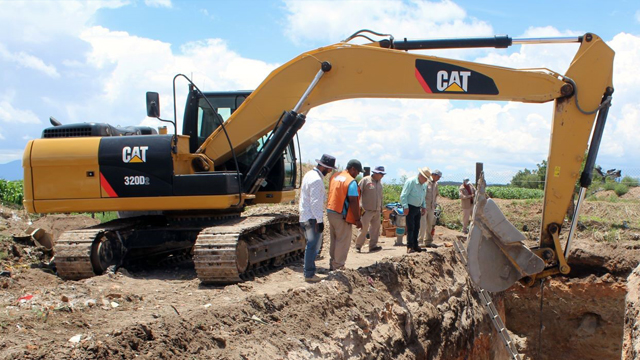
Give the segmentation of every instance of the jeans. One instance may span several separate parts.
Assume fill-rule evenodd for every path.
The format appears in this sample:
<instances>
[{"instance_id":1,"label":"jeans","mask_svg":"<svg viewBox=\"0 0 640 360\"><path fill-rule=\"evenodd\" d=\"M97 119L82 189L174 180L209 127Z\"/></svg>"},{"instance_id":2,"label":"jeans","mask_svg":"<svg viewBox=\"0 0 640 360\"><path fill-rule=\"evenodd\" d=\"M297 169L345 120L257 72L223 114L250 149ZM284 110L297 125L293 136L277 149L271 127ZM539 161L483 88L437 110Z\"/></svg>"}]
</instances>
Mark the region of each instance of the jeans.
<instances>
[{"instance_id":1,"label":"jeans","mask_svg":"<svg viewBox=\"0 0 640 360\"><path fill-rule=\"evenodd\" d=\"M411 249L415 249L419 247L418 242L418 237L420 226L421 212L421 208L409 205L409 213L406 218L407 240L407 247Z\"/></svg>"},{"instance_id":2,"label":"jeans","mask_svg":"<svg viewBox=\"0 0 640 360\"><path fill-rule=\"evenodd\" d=\"M322 241L322 233L316 231L316 227L317 219L310 219L306 222L301 222L300 224L306 239L306 245L304 257L304 278L312 278L316 272L315 260L321 247Z\"/></svg>"}]
</instances>

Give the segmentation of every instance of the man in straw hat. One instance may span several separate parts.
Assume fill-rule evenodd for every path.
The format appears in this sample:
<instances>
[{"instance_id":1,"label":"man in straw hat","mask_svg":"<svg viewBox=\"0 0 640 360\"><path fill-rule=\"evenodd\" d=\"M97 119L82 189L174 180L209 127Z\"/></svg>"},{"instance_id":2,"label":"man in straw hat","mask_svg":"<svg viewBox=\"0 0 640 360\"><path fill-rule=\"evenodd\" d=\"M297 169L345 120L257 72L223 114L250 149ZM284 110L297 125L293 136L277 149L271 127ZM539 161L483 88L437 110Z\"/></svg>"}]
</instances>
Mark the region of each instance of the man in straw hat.
<instances>
[{"instance_id":1,"label":"man in straw hat","mask_svg":"<svg viewBox=\"0 0 640 360\"><path fill-rule=\"evenodd\" d=\"M358 185L361 195L361 206L364 211L361 220L363 226L359 235L356 240L356 251L360 253L368 232L370 236L368 251L373 252L382 250L382 247L377 245L380 232L381 222L381 214L383 203L383 188L381 180L386 173L384 166L376 166L372 171L371 175L362 178Z\"/></svg>"},{"instance_id":2,"label":"man in straw hat","mask_svg":"<svg viewBox=\"0 0 640 360\"><path fill-rule=\"evenodd\" d=\"M461 205L463 212L463 233L466 234L468 233L468 226L470 221L470 217L473 210L473 206L475 194L475 189L473 185L469 182L469 178L463 178L463 184L459 188L459 197L461 200Z\"/></svg>"},{"instance_id":3,"label":"man in straw hat","mask_svg":"<svg viewBox=\"0 0 640 360\"><path fill-rule=\"evenodd\" d=\"M441 170L435 170L431 173L433 181L427 181L427 188L425 201L426 207L426 212L421 218L419 234L418 239L421 246L436 248L439 246L433 243L433 238L436 220L435 215L435 211L437 203L438 192L439 192L437 183L442 176Z\"/></svg>"},{"instance_id":4,"label":"man in straw hat","mask_svg":"<svg viewBox=\"0 0 640 360\"><path fill-rule=\"evenodd\" d=\"M304 257L304 278L306 282L317 282L322 279L316 275L315 260L322 244L322 235L324 228L323 218L326 194L323 179L327 174L336 169L335 164L336 158L330 155L323 154L320 160L316 159L317 166L305 174L303 178L300 190L299 209L299 218L300 224L307 240Z\"/></svg>"},{"instance_id":5,"label":"man in straw hat","mask_svg":"<svg viewBox=\"0 0 640 360\"><path fill-rule=\"evenodd\" d=\"M432 181L431 170L427 167L418 168L419 172L417 176L409 178L404 185L400 197L400 203L402 204L406 218L407 240L407 253L424 251L418 246L418 237L420 226L420 217L425 214L426 208L425 198L426 196L426 181Z\"/></svg>"}]
</instances>

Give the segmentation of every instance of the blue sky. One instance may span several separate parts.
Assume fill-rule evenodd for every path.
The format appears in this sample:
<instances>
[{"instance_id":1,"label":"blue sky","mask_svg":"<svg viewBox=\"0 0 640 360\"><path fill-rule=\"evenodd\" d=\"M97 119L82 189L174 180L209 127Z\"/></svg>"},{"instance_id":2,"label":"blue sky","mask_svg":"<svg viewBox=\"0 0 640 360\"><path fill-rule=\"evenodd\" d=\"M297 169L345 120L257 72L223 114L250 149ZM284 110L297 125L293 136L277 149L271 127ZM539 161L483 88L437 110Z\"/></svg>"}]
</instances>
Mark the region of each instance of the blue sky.
<instances>
[{"instance_id":1,"label":"blue sky","mask_svg":"<svg viewBox=\"0 0 640 360\"><path fill-rule=\"evenodd\" d=\"M617 52L614 67L614 99L598 161L604 168L635 169L640 174L640 142L636 141L640 120L640 6L637 1L417 1L177 1L173 0L53 1L0 1L0 164L20 159L27 140L40 137L50 115L65 123L92 121L124 126L139 124L158 126L154 119L145 118L145 91L161 92L164 114L172 114L171 80L178 71L191 76L205 90L254 89L274 69L303 52L340 41L357 30L365 28L412 39L488 36L506 34L512 37L576 36L590 31L599 35ZM303 160L313 160L323 153L332 153L343 166L352 157L368 165L386 164L391 178L414 174L417 167L440 168L448 181L474 172L476 161L484 162L486 171L500 181L525 167L532 168L547 156L552 106L512 103L406 100L356 100L329 104L311 110L300 133ZM545 67L564 73L578 46L570 45L515 46L505 50L452 50L427 53L509 67ZM178 97L179 106L184 103L185 85Z\"/></svg>"}]
</instances>

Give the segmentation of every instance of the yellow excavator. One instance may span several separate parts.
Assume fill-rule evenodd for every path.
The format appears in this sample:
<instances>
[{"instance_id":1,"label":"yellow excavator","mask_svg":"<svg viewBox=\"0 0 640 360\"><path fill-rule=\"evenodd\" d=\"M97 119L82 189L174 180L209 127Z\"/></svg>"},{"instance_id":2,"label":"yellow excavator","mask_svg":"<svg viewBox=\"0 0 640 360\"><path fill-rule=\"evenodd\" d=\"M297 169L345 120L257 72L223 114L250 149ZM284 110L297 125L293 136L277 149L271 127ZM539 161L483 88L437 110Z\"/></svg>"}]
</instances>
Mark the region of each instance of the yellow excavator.
<instances>
[{"instance_id":1,"label":"yellow excavator","mask_svg":"<svg viewBox=\"0 0 640 360\"><path fill-rule=\"evenodd\" d=\"M147 93L147 115L172 123L175 134L164 134L145 127L116 128L106 124L88 123L53 126L44 130L42 138L29 141L23 155L25 207L31 213L91 212L116 211L132 215L96 226L62 233L55 246L55 262L58 274L65 279L82 279L105 272L109 267L125 262L184 251L192 254L198 278L204 283L229 283L245 280L264 270L299 258L304 252L304 240L295 214L272 214L248 216L241 213L246 205L294 200L297 177L295 137L311 108L334 101L355 98L398 98L512 101L535 103L555 101L539 247L530 249L523 245L524 236L507 221L491 199L487 199L480 181L468 244L469 270L473 280L488 291L500 291L523 279L528 282L558 273L569 274L566 258L575 227L573 223L563 250L559 237L578 177L582 188L576 206L576 215L589 182L613 92L612 73L614 52L595 34L564 38L516 39L505 37L429 40L396 40L393 36L362 29L343 41L302 54L274 70L255 91L203 92L190 82L181 135L174 120L160 119L158 93ZM546 69L515 69L417 54L416 50L431 49L489 47L506 48L513 44L576 43L580 46L568 70L563 74ZM588 153L584 172L580 173L586 148ZM363 38L366 44L353 43L355 38Z\"/></svg>"}]
</instances>

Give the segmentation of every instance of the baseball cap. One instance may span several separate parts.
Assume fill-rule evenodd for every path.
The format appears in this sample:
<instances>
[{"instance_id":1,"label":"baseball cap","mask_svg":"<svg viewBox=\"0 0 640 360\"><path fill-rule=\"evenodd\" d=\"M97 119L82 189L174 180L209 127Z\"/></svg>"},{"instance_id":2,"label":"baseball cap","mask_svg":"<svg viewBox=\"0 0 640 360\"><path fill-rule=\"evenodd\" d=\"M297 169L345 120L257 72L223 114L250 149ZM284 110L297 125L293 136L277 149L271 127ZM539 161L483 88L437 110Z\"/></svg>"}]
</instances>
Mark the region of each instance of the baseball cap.
<instances>
[{"instance_id":1,"label":"baseball cap","mask_svg":"<svg viewBox=\"0 0 640 360\"><path fill-rule=\"evenodd\" d=\"M363 170L361 162L355 159L351 159L347 164L347 169L352 167L359 171L359 172L363 172Z\"/></svg>"}]
</instances>

